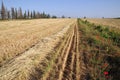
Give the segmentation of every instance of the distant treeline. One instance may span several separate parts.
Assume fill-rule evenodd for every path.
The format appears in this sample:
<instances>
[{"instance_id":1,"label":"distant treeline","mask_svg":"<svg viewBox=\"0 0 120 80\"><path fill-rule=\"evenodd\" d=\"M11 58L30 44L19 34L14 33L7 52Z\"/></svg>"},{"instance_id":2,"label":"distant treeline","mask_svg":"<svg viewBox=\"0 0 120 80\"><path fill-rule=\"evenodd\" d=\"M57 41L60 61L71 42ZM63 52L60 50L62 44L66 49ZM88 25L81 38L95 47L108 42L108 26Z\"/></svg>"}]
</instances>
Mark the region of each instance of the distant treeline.
<instances>
[{"instance_id":1,"label":"distant treeline","mask_svg":"<svg viewBox=\"0 0 120 80\"><path fill-rule=\"evenodd\" d=\"M116 17L118 18L113 18L116 19L120 19L120 17Z\"/></svg>"},{"instance_id":2,"label":"distant treeline","mask_svg":"<svg viewBox=\"0 0 120 80\"><path fill-rule=\"evenodd\" d=\"M0 18L1 20L5 20L9 19L7 20L12 19L33 19L46 18L57 18L57 16L52 16L49 14L47 14L44 12L41 13L34 10L35 11L31 11L27 10L23 12L22 8L21 7L17 9L17 8L12 7L11 10L9 10L5 7L3 2L2 1L0 12ZM62 18L65 18L65 16L62 16Z\"/></svg>"}]
</instances>

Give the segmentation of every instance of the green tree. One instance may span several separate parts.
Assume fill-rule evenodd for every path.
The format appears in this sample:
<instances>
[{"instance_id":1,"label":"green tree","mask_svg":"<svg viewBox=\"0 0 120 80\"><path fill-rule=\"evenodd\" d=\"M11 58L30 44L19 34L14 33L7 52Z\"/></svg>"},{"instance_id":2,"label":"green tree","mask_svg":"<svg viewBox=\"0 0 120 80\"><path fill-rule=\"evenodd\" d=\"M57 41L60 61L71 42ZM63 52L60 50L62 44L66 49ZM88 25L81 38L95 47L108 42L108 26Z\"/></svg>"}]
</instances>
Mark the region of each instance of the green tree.
<instances>
[{"instance_id":1,"label":"green tree","mask_svg":"<svg viewBox=\"0 0 120 80\"><path fill-rule=\"evenodd\" d=\"M26 14L26 10L24 14L24 19L26 19L27 15Z\"/></svg>"},{"instance_id":2,"label":"green tree","mask_svg":"<svg viewBox=\"0 0 120 80\"><path fill-rule=\"evenodd\" d=\"M1 17L3 21L6 17L5 13L6 15L6 12L5 7L3 2L2 1L1 12Z\"/></svg>"},{"instance_id":3,"label":"green tree","mask_svg":"<svg viewBox=\"0 0 120 80\"><path fill-rule=\"evenodd\" d=\"M37 19L41 17L41 14L38 12L37 11L36 17Z\"/></svg>"},{"instance_id":4,"label":"green tree","mask_svg":"<svg viewBox=\"0 0 120 80\"><path fill-rule=\"evenodd\" d=\"M86 16L84 16L84 19L86 19Z\"/></svg>"},{"instance_id":5,"label":"green tree","mask_svg":"<svg viewBox=\"0 0 120 80\"><path fill-rule=\"evenodd\" d=\"M53 15L52 18L57 18L57 16Z\"/></svg>"},{"instance_id":6,"label":"green tree","mask_svg":"<svg viewBox=\"0 0 120 80\"><path fill-rule=\"evenodd\" d=\"M11 8L11 13L12 19L15 19L15 9L13 8Z\"/></svg>"},{"instance_id":7,"label":"green tree","mask_svg":"<svg viewBox=\"0 0 120 80\"><path fill-rule=\"evenodd\" d=\"M61 18L65 18L64 14Z\"/></svg>"},{"instance_id":8,"label":"green tree","mask_svg":"<svg viewBox=\"0 0 120 80\"><path fill-rule=\"evenodd\" d=\"M16 7L15 9L15 19L19 18L18 17L18 12Z\"/></svg>"},{"instance_id":9,"label":"green tree","mask_svg":"<svg viewBox=\"0 0 120 80\"><path fill-rule=\"evenodd\" d=\"M33 16L34 20L36 17L36 13L37 12L33 11Z\"/></svg>"},{"instance_id":10,"label":"green tree","mask_svg":"<svg viewBox=\"0 0 120 80\"><path fill-rule=\"evenodd\" d=\"M29 20L30 17L30 13L28 9L27 19L28 18Z\"/></svg>"},{"instance_id":11,"label":"green tree","mask_svg":"<svg viewBox=\"0 0 120 80\"><path fill-rule=\"evenodd\" d=\"M33 18L33 14L31 10L30 18L32 19Z\"/></svg>"},{"instance_id":12,"label":"green tree","mask_svg":"<svg viewBox=\"0 0 120 80\"><path fill-rule=\"evenodd\" d=\"M50 14L47 14L47 18L51 18Z\"/></svg>"},{"instance_id":13,"label":"green tree","mask_svg":"<svg viewBox=\"0 0 120 80\"><path fill-rule=\"evenodd\" d=\"M7 16L9 20L10 18L10 11L7 11Z\"/></svg>"},{"instance_id":14,"label":"green tree","mask_svg":"<svg viewBox=\"0 0 120 80\"><path fill-rule=\"evenodd\" d=\"M23 15L21 7L18 9L18 18L21 19L23 18Z\"/></svg>"}]
</instances>

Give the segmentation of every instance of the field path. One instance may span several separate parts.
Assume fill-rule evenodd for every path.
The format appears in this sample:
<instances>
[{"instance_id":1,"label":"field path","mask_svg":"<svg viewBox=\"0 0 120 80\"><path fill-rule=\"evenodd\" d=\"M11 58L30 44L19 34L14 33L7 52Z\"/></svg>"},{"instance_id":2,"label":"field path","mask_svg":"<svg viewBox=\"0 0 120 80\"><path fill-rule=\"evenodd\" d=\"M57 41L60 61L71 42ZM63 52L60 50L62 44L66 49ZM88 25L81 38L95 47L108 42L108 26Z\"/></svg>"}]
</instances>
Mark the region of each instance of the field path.
<instances>
[{"instance_id":1,"label":"field path","mask_svg":"<svg viewBox=\"0 0 120 80\"><path fill-rule=\"evenodd\" d=\"M80 62L79 59L79 53L80 55L78 48L79 50L79 36L77 24L74 25L73 34L71 35L71 39L69 43L68 47L66 47L66 52L64 53L65 55L63 58L62 67L61 71L59 75L59 80L79 80L80 76L79 74L80 68L79 70L80 65L79 67Z\"/></svg>"},{"instance_id":2,"label":"field path","mask_svg":"<svg viewBox=\"0 0 120 80\"><path fill-rule=\"evenodd\" d=\"M53 68L44 75L45 76L41 79L40 77L40 80L76 80L80 80L80 58L79 54L80 56L79 49L79 33L78 29L79 30L77 25L75 22L74 26L73 24L69 31L66 35L64 40L60 47L57 51L58 55L56 58L54 65L53 63Z\"/></svg>"}]
</instances>

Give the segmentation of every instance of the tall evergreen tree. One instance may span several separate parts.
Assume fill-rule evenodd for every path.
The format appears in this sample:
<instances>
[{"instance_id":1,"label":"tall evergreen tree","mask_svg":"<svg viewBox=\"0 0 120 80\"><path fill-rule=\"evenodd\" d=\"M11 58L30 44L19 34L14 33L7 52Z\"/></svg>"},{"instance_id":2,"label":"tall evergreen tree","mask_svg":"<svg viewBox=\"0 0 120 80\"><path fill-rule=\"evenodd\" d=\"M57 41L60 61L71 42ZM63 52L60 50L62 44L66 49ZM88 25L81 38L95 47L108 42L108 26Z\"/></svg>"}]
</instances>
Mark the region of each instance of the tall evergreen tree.
<instances>
[{"instance_id":1,"label":"tall evergreen tree","mask_svg":"<svg viewBox=\"0 0 120 80\"><path fill-rule=\"evenodd\" d=\"M51 17L48 13L47 15L44 11L43 13L37 12L35 10L32 12L28 11L30 10L24 12L23 14L22 11L21 6L19 9L15 8L12 7L11 10L7 10L7 8L5 8L4 4L2 3L4 2L2 2L0 14L0 17L2 20L7 19L11 19L9 18L14 19L24 19L22 18L27 19L28 17L28 19L32 18L30 19L43 18L50 18ZM58 18L56 16L52 16L52 18Z\"/></svg>"},{"instance_id":2,"label":"tall evergreen tree","mask_svg":"<svg viewBox=\"0 0 120 80\"><path fill-rule=\"evenodd\" d=\"M11 8L11 13L12 19L15 19L15 9L13 8Z\"/></svg>"},{"instance_id":3,"label":"tall evergreen tree","mask_svg":"<svg viewBox=\"0 0 120 80\"><path fill-rule=\"evenodd\" d=\"M7 12L8 12L6 7L5 12L5 19L8 19L8 15Z\"/></svg>"},{"instance_id":4,"label":"tall evergreen tree","mask_svg":"<svg viewBox=\"0 0 120 80\"><path fill-rule=\"evenodd\" d=\"M30 18L31 16L31 20L33 18L33 14L31 10Z\"/></svg>"},{"instance_id":5,"label":"tall evergreen tree","mask_svg":"<svg viewBox=\"0 0 120 80\"><path fill-rule=\"evenodd\" d=\"M15 9L15 17L17 20L18 16L18 12L16 7Z\"/></svg>"},{"instance_id":6,"label":"tall evergreen tree","mask_svg":"<svg viewBox=\"0 0 120 80\"><path fill-rule=\"evenodd\" d=\"M20 19L24 18L23 17L21 6L18 11L18 18Z\"/></svg>"},{"instance_id":7,"label":"tall evergreen tree","mask_svg":"<svg viewBox=\"0 0 120 80\"><path fill-rule=\"evenodd\" d=\"M5 16L6 12L5 7L3 2L2 1L1 12L1 16L2 20L4 20L6 16L6 14Z\"/></svg>"},{"instance_id":8,"label":"tall evergreen tree","mask_svg":"<svg viewBox=\"0 0 120 80\"><path fill-rule=\"evenodd\" d=\"M42 18L46 18L46 15L44 11L41 15Z\"/></svg>"},{"instance_id":9,"label":"tall evergreen tree","mask_svg":"<svg viewBox=\"0 0 120 80\"><path fill-rule=\"evenodd\" d=\"M49 13L48 15L47 13L46 18L50 18L51 17Z\"/></svg>"},{"instance_id":10,"label":"tall evergreen tree","mask_svg":"<svg viewBox=\"0 0 120 80\"><path fill-rule=\"evenodd\" d=\"M22 9L20 7L20 19L22 19L23 18Z\"/></svg>"},{"instance_id":11,"label":"tall evergreen tree","mask_svg":"<svg viewBox=\"0 0 120 80\"><path fill-rule=\"evenodd\" d=\"M37 12L36 17L37 19L40 18L40 14L41 13Z\"/></svg>"},{"instance_id":12,"label":"tall evergreen tree","mask_svg":"<svg viewBox=\"0 0 120 80\"><path fill-rule=\"evenodd\" d=\"M33 16L34 20L36 17L36 13L37 12L33 11Z\"/></svg>"},{"instance_id":13,"label":"tall evergreen tree","mask_svg":"<svg viewBox=\"0 0 120 80\"><path fill-rule=\"evenodd\" d=\"M10 11L7 11L7 16L9 20L10 18Z\"/></svg>"},{"instance_id":14,"label":"tall evergreen tree","mask_svg":"<svg viewBox=\"0 0 120 80\"><path fill-rule=\"evenodd\" d=\"M24 14L24 19L26 19L27 15L26 14L26 10Z\"/></svg>"},{"instance_id":15,"label":"tall evergreen tree","mask_svg":"<svg viewBox=\"0 0 120 80\"><path fill-rule=\"evenodd\" d=\"M29 20L30 17L30 13L28 9L27 19L28 18Z\"/></svg>"}]
</instances>

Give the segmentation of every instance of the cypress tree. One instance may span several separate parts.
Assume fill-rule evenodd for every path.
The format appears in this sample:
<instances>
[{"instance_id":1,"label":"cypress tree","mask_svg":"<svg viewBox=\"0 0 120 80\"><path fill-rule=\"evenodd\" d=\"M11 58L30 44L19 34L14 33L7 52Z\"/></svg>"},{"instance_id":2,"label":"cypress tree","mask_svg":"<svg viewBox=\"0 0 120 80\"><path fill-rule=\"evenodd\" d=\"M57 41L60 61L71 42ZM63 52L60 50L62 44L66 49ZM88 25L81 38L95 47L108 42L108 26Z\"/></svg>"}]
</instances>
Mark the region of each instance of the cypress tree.
<instances>
[{"instance_id":1,"label":"cypress tree","mask_svg":"<svg viewBox=\"0 0 120 80\"><path fill-rule=\"evenodd\" d=\"M1 16L2 20L4 20L6 16L6 14L5 16L6 12L5 7L3 2L2 1L1 12Z\"/></svg>"}]
</instances>

